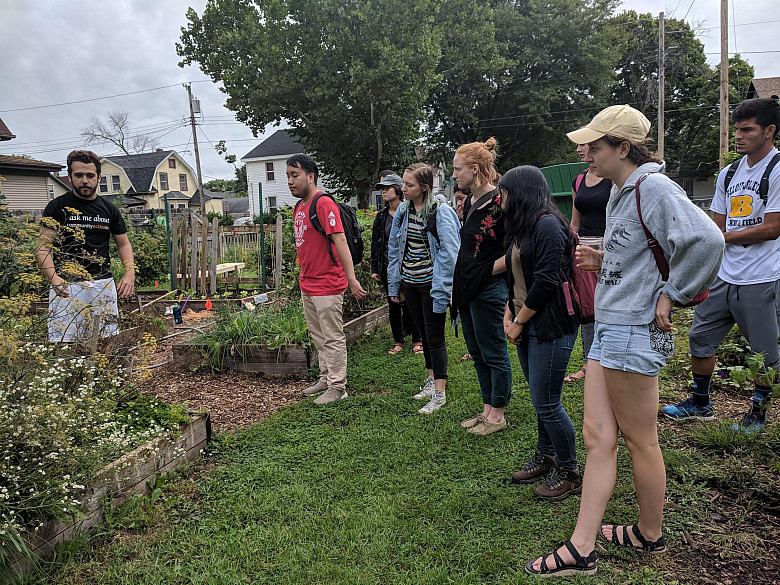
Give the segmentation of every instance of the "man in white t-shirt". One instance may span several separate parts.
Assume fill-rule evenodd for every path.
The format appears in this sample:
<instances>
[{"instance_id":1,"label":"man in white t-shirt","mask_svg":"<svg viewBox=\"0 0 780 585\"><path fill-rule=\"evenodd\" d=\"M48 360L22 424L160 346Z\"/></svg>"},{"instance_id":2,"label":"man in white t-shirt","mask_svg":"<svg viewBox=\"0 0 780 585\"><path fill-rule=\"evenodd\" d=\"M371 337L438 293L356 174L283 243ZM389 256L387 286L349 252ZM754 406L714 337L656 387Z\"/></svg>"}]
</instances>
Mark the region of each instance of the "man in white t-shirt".
<instances>
[{"instance_id":1,"label":"man in white t-shirt","mask_svg":"<svg viewBox=\"0 0 780 585\"><path fill-rule=\"evenodd\" d=\"M697 307L689 336L694 387L692 396L676 405L665 406L662 410L664 415L674 420L688 419L711 420L714 416L709 394L710 381L716 362L715 351L736 322L748 342L752 352L763 353L765 368L780 369L780 349L777 342L780 329L780 166L780 154L773 146L780 127L780 104L774 99L760 98L747 100L736 108L732 116L737 152L744 155L738 162L721 170L716 183L716 191L711 207L716 224L723 230L726 246L721 268L707 300ZM763 377L758 378L751 407L735 428L750 432L761 430L766 424L766 411L771 390Z\"/></svg>"}]
</instances>

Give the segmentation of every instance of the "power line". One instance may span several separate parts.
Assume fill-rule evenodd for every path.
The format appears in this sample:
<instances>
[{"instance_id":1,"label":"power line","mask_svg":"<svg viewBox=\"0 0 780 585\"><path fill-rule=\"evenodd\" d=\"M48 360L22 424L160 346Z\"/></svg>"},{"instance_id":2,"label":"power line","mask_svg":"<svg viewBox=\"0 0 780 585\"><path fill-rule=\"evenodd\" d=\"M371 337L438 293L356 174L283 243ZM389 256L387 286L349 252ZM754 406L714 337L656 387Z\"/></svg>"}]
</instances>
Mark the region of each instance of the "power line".
<instances>
[{"instance_id":1,"label":"power line","mask_svg":"<svg viewBox=\"0 0 780 585\"><path fill-rule=\"evenodd\" d=\"M106 96L66 102L36 106L3 110L0 110L0 113L4 113L25 111L56 107L103 100L149 92L176 87L182 84L179 83L169 85L123 93ZM189 83L206 83L207 80L190 81Z\"/></svg>"},{"instance_id":2,"label":"power line","mask_svg":"<svg viewBox=\"0 0 780 585\"><path fill-rule=\"evenodd\" d=\"M682 20L685 20L690 12L696 0L692 0L692 1L687 12L686 11L684 18L683 16Z\"/></svg>"}]
</instances>

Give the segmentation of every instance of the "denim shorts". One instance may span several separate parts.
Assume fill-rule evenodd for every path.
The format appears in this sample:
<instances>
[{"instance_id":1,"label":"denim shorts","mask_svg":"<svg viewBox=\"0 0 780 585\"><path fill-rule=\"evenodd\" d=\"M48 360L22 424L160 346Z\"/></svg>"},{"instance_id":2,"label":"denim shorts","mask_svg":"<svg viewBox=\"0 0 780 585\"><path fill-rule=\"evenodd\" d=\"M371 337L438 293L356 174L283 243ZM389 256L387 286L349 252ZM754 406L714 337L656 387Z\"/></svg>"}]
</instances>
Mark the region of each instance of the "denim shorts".
<instances>
[{"instance_id":1,"label":"denim shorts","mask_svg":"<svg viewBox=\"0 0 780 585\"><path fill-rule=\"evenodd\" d=\"M650 376L656 376L674 352L674 340L673 333L664 331L653 321L647 325L618 325L595 322L593 343L587 358L598 360L603 367Z\"/></svg>"}]
</instances>

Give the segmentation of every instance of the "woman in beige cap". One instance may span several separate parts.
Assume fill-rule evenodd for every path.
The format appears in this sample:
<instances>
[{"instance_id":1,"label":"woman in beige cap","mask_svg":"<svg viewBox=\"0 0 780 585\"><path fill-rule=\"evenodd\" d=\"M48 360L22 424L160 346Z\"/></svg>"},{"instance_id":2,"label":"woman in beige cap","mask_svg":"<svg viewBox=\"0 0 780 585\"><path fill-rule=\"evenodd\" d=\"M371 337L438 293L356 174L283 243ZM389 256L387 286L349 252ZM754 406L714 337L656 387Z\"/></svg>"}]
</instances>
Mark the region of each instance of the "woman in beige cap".
<instances>
[{"instance_id":1,"label":"woman in beige cap","mask_svg":"<svg viewBox=\"0 0 780 585\"><path fill-rule=\"evenodd\" d=\"M670 313L674 303L687 304L714 280L723 254L723 235L703 211L691 203L682 189L661 173L665 166L643 145L651 124L641 112L628 106L612 106L599 113L588 125L567 135L573 142L590 146L586 160L600 177L611 179L614 183L607 210L604 250L600 253L579 245L576 259L582 264L601 255L595 299L595 329L585 380L583 436L587 453L580 511L572 538L552 553L527 562L525 572L543 577L596 573L596 536L616 545L631 547L653 554L666 552L666 543L661 531L666 480L664 464L657 437L657 417L659 402L658 373L675 350ZM620 431L630 452L640 515L633 525L601 524L616 481L617 442ZM647 240L653 237L668 264L668 278L663 278Z\"/></svg>"}]
</instances>

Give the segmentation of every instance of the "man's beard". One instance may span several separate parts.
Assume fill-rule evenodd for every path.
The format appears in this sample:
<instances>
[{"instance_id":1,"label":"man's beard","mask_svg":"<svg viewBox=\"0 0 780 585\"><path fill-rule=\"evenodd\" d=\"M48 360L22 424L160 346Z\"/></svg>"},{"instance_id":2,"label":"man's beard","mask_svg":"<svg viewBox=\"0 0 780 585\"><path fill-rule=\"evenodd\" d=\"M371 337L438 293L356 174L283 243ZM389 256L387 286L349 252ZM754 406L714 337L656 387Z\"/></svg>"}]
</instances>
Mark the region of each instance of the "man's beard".
<instances>
[{"instance_id":1,"label":"man's beard","mask_svg":"<svg viewBox=\"0 0 780 585\"><path fill-rule=\"evenodd\" d=\"M96 187L92 188L93 187L76 187L76 194L81 197L87 199L91 198L95 193L97 189Z\"/></svg>"}]
</instances>

